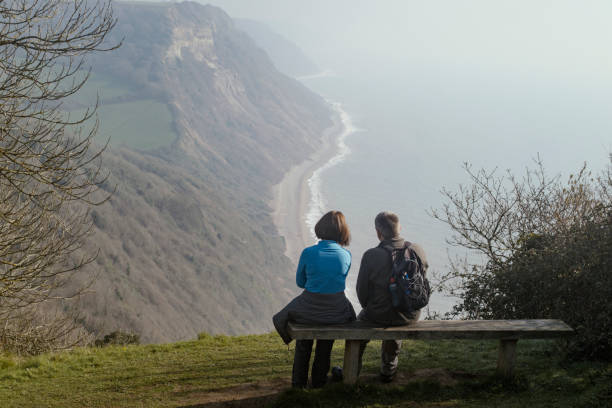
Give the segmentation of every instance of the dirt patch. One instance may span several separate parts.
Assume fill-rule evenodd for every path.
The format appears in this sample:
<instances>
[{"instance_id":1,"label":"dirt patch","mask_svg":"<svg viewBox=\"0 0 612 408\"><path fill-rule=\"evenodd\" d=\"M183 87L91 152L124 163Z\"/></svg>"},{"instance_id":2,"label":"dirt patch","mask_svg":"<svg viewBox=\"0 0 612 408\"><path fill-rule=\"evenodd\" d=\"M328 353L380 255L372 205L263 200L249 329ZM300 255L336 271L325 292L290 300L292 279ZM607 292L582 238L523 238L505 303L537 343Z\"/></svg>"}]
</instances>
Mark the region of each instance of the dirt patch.
<instances>
[{"instance_id":1,"label":"dirt patch","mask_svg":"<svg viewBox=\"0 0 612 408\"><path fill-rule=\"evenodd\" d=\"M439 383L444 386L453 386L457 384L457 379L448 371L442 368L434 368L430 369L422 369L416 370L411 374L409 382L413 382L419 380L428 380L435 381Z\"/></svg>"},{"instance_id":2,"label":"dirt patch","mask_svg":"<svg viewBox=\"0 0 612 408\"><path fill-rule=\"evenodd\" d=\"M286 379L276 379L263 382L244 384L219 390L202 393L191 393L188 399L198 403L190 405L188 404L180 406L183 408L206 408L229 407L238 407L243 408L260 407L271 401L277 394L290 387L290 382L288 378Z\"/></svg>"},{"instance_id":3,"label":"dirt patch","mask_svg":"<svg viewBox=\"0 0 612 408\"><path fill-rule=\"evenodd\" d=\"M189 393L189 400L192 404L184 403L180 408L251 408L264 406L273 400L277 395L291 387L289 378L285 378L256 383L244 384L215 391ZM466 377L473 377L473 374L459 371L451 371L441 368L417 369L413 372L398 372L394 380L388 384L383 384L380 380L378 375L361 375L359 381L364 384L375 384L379 386L403 386L419 381L430 381L437 382L443 386L453 386Z\"/></svg>"},{"instance_id":4,"label":"dirt patch","mask_svg":"<svg viewBox=\"0 0 612 408\"><path fill-rule=\"evenodd\" d=\"M459 381L468 377L473 377L473 374L459 371L449 371L443 368L429 368L427 369L419 369L412 372L402 372L400 369L392 382L387 384L382 383L378 375L364 375L360 376L360 382L369 384L397 386L400 385L407 385L419 381L427 381L437 382L443 386L455 386Z\"/></svg>"}]
</instances>

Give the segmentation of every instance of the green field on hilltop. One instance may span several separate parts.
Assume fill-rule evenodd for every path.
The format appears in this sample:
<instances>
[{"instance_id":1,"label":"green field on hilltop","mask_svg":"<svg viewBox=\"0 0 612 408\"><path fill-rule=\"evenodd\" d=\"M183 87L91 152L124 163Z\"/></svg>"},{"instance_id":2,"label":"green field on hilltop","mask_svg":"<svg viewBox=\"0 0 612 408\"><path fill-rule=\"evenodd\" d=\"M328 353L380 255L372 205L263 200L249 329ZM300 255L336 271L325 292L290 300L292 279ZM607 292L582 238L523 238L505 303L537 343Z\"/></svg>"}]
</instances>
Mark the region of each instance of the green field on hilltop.
<instances>
[{"instance_id":1,"label":"green field on hilltop","mask_svg":"<svg viewBox=\"0 0 612 408\"><path fill-rule=\"evenodd\" d=\"M0 407L144 407L219 406L207 404L230 399L245 399L245 406L364 407L603 407L612 405L612 365L606 363L564 362L555 351L554 343L545 341L521 341L518 346L517 377L514 381L504 381L494 376L497 353L497 341L406 341L402 351L397 381L390 385L382 385L376 381L379 353L379 342L372 342L367 348L360 384L352 388L336 383L321 390L289 390L294 344L288 349L276 334L233 337L203 335L200 340L161 345L113 346L102 348L80 348L70 351L25 358L10 356L0 357ZM332 365L342 365L343 342L336 342L332 358Z\"/></svg>"},{"instance_id":2,"label":"green field on hilltop","mask_svg":"<svg viewBox=\"0 0 612 408\"><path fill-rule=\"evenodd\" d=\"M157 148L170 145L176 138L177 134L172 125L173 121L172 115L166 104L150 99L144 99L130 102L107 104L102 104L98 110L100 124L96 139L99 143L104 143L110 136L110 143L115 146L124 145L132 148L144 150Z\"/></svg>"},{"instance_id":3,"label":"green field on hilltop","mask_svg":"<svg viewBox=\"0 0 612 408\"><path fill-rule=\"evenodd\" d=\"M99 128L95 139L99 143L105 143L110 137L110 145L125 146L141 150L154 149L170 145L178 136L173 124L174 119L168 105L164 102L143 95L139 95L127 85L106 77L92 74L88 81L71 99L70 117L74 119L82 117L88 107L94 107L98 96L99 104L97 112L99 123ZM95 117L85 123L84 132L91 128L94 123Z\"/></svg>"},{"instance_id":4,"label":"green field on hilltop","mask_svg":"<svg viewBox=\"0 0 612 408\"><path fill-rule=\"evenodd\" d=\"M71 99L79 103L86 105L94 105L97 97L102 101L123 96L126 96L130 94L127 84L120 83L109 76L91 73L87 81L84 85Z\"/></svg>"}]
</instances>

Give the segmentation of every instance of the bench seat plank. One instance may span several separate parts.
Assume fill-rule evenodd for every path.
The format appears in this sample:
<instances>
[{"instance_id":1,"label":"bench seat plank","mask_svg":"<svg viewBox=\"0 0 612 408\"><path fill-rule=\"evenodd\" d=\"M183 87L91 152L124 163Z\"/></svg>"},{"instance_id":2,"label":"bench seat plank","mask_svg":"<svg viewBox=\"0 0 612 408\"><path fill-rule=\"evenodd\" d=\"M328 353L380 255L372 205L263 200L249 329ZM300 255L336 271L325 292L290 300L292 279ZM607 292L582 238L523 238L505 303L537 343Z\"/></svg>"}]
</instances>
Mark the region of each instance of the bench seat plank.
<instances>
[{"instance_id":1,"label":"bench seat plank","mask_svg":"<svg viewBox=\"0 0 612 408\"><path fill-rule=\"evenodd\" d=\"M420 321L404 326L380 327L364 322L355 322L348 324L331 326L314 326L289 323L289 333L293 339L346 339L344 362L344 382L348 384L354 384L358 378L359 340L367 340L434 339L500 339L497 371L501 376L512 377L514 370L514 363L516 352L516 344L519 339L532 339L564 337L573 334L573 329L560 320L546 319L532 319L528 320L428 320Z\"/></svg>"},{"instance_id":2,"label":"bench seat plank","mask_svg":"<svg viewBox=\"0 0 612 408\"><path fill-rule=\"evenodd\" d=\"M561 320L547 319L529 320L429 320L419 321L411 325L387 327L378 327L362 322L354 322L349 324L329 326L317 326L289 324L289 332L293 339L346 339L359 340L363 339L378 340L411 339L426 339L430 340L441 339L531 339L564 337L572 334L574 330Z\"/></svg>"}]
</instances>

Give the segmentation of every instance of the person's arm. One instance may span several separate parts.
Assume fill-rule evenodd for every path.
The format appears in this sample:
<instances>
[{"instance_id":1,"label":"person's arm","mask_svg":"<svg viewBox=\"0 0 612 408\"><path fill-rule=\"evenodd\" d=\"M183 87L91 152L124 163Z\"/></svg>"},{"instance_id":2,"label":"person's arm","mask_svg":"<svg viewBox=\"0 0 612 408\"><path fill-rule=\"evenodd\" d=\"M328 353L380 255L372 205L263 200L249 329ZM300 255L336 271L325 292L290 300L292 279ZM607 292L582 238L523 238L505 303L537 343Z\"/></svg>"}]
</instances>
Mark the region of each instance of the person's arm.
<instances>
[{"instance_id":1,"label":"person's arm","mask_svg":"<svg viewBox=\"0 0 612 408\"><path fill-rule=\"evenodd\" d=\"M352 265L352 255L350 251L346 249L345 248L345 253L346 253L345 257L346 271L347 272L344 273L345 279L348 274Z\"/></svg>"},{"instance_id":2,"label":"person's arm","mask_svg":"<svg viewBox=\"0 0 612 408\"><path fill-rule=\"evenodd\" d=\"M369 280L367 262L367 252L362 258L358 275L356 289L359 302L363 309L367 304L369 288Z\"/></svg>"},{"instance_id":3,"label":"person's arm","mask_svg":"<svg viewBox=\"0 0 612 408\"><path fill-rule=\"evenodd\" d=\"M305 251L305 249L301 255L298 264L296 275L296 283L299 288L305 288L306 283L307 279L306 274Z\"/></svg>"}]
</instances>

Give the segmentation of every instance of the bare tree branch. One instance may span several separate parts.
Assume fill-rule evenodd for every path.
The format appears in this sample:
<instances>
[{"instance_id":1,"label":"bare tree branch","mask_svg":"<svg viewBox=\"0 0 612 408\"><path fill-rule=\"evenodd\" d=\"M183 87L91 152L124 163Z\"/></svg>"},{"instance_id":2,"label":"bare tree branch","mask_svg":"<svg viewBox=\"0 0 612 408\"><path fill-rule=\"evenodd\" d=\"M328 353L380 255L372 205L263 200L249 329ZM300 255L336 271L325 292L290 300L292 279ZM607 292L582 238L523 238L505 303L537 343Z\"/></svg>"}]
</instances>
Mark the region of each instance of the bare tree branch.
<instances>
[{"instance_id":1,"label":"bare tree branch","mask_svg":"<svg viewBox=\"0 0 612 408\"><path fill-rule=\"evenodd\" d=\"M104 44L105 37L116 23L110 1L94 2L83 0L0 0L0 319L34 321L23 316L30 316L35 305L50 299L55 289L62 287L74 272L95 258L86 256L75 258L74 254L80 249L84 238L92 230L87 207L105 202L110 196L95 194L109 177L100 164L101 155L106 146L94 148L92 143L98 127L97 121L86 130L86 125L94 116L98 104L76 118L62 109L62 101L77 92L89 78L90 72L84 69L86 55L92 52L115 49L119 44L108 46ZM8 336L8 327L24 327L6 323L4 333L0 327L0 338Z\"/></svg>"},{"instance_id":2,"label":"bare tree branch","mask_svg":"<svg viewBox=\"0 0 612 408\"><path fill-rule=\"evenodd\" d=\"M612 156L606 173L595 180L585 165L564 183L559 176L549 177L539 156L535 160L535 168L527 170L522 178L518 178L508 171L501 173L496 169L492 171L481 170L475 171L468 163L464 164L464 168L470 179L470 185L459 185L456 192L443 188L442 193L446 200L441 209L431 209L431 215L451 228L453 235L446 241L450 244L475 251L484 257L484 263L468 263L466 259L451 260L451 270L440 278L454 294L460 296L463 288L478 279L484 272L508 263L519 248L534 237L541 236L569 237L576 229L593 222L603 222L610 212L612 177ZM477 305L471 305L472 310L478 310Z\"/></svg>"}]
</instances>

